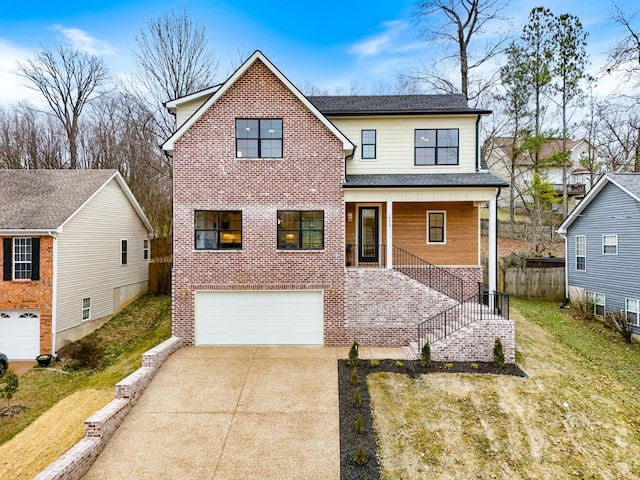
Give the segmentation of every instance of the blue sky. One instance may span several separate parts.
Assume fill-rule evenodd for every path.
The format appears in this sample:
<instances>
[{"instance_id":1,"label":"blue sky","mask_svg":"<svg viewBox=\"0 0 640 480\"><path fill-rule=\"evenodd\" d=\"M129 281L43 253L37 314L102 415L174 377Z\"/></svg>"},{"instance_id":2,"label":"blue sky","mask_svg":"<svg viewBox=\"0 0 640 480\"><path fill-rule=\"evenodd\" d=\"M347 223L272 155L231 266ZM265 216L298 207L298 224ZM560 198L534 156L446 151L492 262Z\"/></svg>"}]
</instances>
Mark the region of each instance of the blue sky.
<instances>
[{"instance_id":1,"label":"blue sky","mask_svg":"<svg viewBox=\"0 0 640 480\"><path fill-rule=\"evenodd\" d=\"M424 42L418 35L420 29L413 19L418 4L417 0L390 0L377 2L357 0L313 2L233 0L133 1L110 0L58 1L18 1L0 0L0 106L7 106L23 99L36 103L41 101L39 95L23 87L24 80L15 75L16 61L28 58L41 46L71 45L101 56L115 74L124 74L132 70L130 50L135 32L142 28L150 17L156 17L172 9L179 11L185 10L191 18L207 26L210 42L220 60L220 80L224 80L241 58L260 48L297 86L309 82L335 93L336 89L349 90L352 81L364 87L363 93L370 93L377 82L393 83L396 72L405 72L438 54L438 50ZM546 0L546 4L557 14L570 13L578 16L589 33L589 49L594 70L601 65L608 49L623 33L607 20L612 7L609 2L592 2L581 0ZM504 15L512 19L512 30L518 35L531 9L542 3L528 0L513 0ZM635 11L634 0L619 0L618 4L627 12ZM609 81L603 81L600 88L605 91L613 87Z\"/></svg>"}]
</instances>

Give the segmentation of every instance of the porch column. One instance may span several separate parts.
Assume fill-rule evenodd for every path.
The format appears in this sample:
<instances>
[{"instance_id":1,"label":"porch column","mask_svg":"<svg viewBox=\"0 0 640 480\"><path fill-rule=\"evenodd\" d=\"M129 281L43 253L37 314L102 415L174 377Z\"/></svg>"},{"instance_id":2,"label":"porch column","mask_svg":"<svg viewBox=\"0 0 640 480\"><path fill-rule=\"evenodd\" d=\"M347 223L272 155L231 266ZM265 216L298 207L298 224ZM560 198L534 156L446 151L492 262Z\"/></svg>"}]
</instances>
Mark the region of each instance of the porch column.
<instances>
[{"instance_id":1,"label":"porch column","mask_svg":"<svg viewBox=\"0 0 640 480\"><path fill-rule=\"evenodd\" d=\"M497 290L497 212L497 199L489 200L489 211L488 244L488 282L489 292L491 293Z\"/></svg>"},{"instance_id":2,"label":"porch column","mask_svg":"<svg viewBox=\"0 0 640 480\"><path fill-rule=\"evenodd\" d=\"M393 237L392 233L393 215L393 202L387 199L386 206L386 264L388 269L393 269Z\"/></svg>"}]
</instances>

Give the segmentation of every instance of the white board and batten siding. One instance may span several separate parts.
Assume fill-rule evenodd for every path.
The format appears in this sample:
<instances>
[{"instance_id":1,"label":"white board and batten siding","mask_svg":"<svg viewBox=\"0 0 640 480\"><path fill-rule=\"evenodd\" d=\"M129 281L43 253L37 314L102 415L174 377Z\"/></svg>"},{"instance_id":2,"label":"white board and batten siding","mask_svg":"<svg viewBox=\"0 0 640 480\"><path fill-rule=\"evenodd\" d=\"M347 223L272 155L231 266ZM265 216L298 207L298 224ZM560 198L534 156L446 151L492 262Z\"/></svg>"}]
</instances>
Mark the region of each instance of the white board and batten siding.
<instances>
[{"instance_id":1,"label":"white board and batten siding","mask_svg":"<svg viewBox=\"0 0 640 480\"><path fill-rule=\"evenodd\" d=\"M463 173L474 172L476 167L476 127L477 115L460 115L452 116L441 115L435 116L387 117L330 117L331 121L354 143L358 146L355 156L347 161L348 174L405 174L428 173ZM414 166L414 134L416 129L459 129L459 166ZM376 129L376 159L361 159L362 150L361 143L361 130Z\"/></svg>"},{"instance_id":2,"label":"white board and batten siding","mask_svg":"<svg viewBox=\"0 0 640 480\"><path fill-rule=\"evenodd\" d=\"M148 260L143 258L144 240L149 238L149 232L116 180L112 179L69 220L57 237L57 266L56 331L60 332L82 325L82 298L91 298L91 320L113 315L120 307L120 290L143 293L148 288ZM121 264L121 239L128 240L128 261L126 265Z\"/></svg>"},{"instance_id":3,"label":"white board and batten siding","mask_svg":"<svg viewBox=\"0 0 640 480\"><path fill-rule=\"evenodd\" d=\"M198 291L195 298L196 338L196 345L323 345L323 291L308 290L296 291L272 291L260 290L258 291Z\"/></svg>"}]
</instances>

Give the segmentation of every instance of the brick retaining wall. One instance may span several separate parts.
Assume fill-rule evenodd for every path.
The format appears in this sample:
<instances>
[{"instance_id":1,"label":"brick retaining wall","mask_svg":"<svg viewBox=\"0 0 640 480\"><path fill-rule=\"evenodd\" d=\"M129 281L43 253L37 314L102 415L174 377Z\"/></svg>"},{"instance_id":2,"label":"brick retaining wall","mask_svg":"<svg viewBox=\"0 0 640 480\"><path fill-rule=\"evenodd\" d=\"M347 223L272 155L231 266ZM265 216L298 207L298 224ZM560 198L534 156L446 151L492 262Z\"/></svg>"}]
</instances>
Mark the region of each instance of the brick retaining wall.
<instances>
[{"instance_id":1,"label":"brick retaining wall","mask_svg":"<svg viewBox=\"0 0 640 480\"><path fill-rule=\"evenodd\" d=\"M470 362L476 361L487 362L493 361L493 348L496 337L500 337L502 344L506 363L515 363L515 324L512 320L500 319L490 319L477 321L455 332L445 339L440 340L431 345L431 358L435 361L447 361Z\"/></svg>"},{"instance_id":2,"label":"brick retaining wall","mask_svg":"<svg viewBox=\"0 0 640 480\"><path fill-rule=\"evenodd\" d=\"M173 353L181 347L183 342L180 337L172 337L142 355L142 362L143 366L121 381L116 386L116 398L85 421L85 437L35 477L34 480L78 480L82 478L117 429L165 360Z\"/></svg>"}]
</instances>

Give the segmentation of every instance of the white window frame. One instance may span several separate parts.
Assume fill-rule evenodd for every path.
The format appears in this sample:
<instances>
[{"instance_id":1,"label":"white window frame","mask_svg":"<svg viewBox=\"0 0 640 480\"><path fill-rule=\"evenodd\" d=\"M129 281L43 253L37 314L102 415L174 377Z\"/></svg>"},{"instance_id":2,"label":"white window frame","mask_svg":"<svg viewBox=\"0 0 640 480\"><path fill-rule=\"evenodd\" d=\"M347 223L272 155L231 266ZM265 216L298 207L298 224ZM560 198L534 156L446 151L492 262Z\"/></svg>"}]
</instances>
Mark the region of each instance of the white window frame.
<instances>
[{"instance_id":1,"label":"white window frame","mask_svg":"<svg viewBox=\"0 0 640 480\"><path fill-rule=\"evenodd\" d=\"M82 299L82 320L83 322L91 320L91 297L86 297Z\"/></svg>"},{"instance_id":2,"label":"white window frame","mask_svg":"<svg viewBox=\"0 0 640 480\"><path fill-rule=\"evenodd\" d=\"M602 236L602 255L618 255L618 234L607 234ZM607 252L605 247L612 247L616 251L611 251Z\"/></svg>"},{"instance_id":3,"label":"white window frame","mask_svg":"<svg viewBox=\"0 0 640 480\"><path fill-rule=\"evenodd\" d=\"M447 218L446 211L442 210L437 210L435 211L431 210L427 210L426 215L426 236L427 244L434 245L446 245L447 241ZM430 241L430 231L431 227L430 222L430 214L443 214L443 223L442 227L443 235L442 241Z\"/></svg>"},{"instance_id":4,"label":"white window frame","mask_svg":"<svg viewBox=\"0 0 640 480\"><path fill-rule=\"evenodd\" d=\"M128 263L128 255L129 251L128 246L128 239L120 239L120 264L123 265L127 265Z\"/></svg>"},{"instance_id":5,"label":"white window frame","mask_svg":"<svg viewBox=\"0 0 640 480\"><path fill-rule=\"evenodd\" d=\"M625 301L625 317L630 324L637 327L640 327L640 299L636 299L626 298ZM635 303L635 308L630 308L631 302ZM634 318L630 318L630 314Z\"/></svg>"},{"instance_id":6,"label":"white window frame","mask_svg":"<svg viewBox=\"0 0 640 480\"><path fill-rule=\"evenodd\" d=\"M375 160L377 157L377 129L361 129L361 160ZM365 132L373 132L373 143L365 143L364 138ZM369 147L373 146L373 155L365 155L365 146Z\"/></svg>"},{"instance_id":7,"label":"white window frame","mask_svg":"<svg viewBox=\"0 0 640 480\"><path fill-rule=\"evenodd\" d=\"M149 258L150 249L149 248L149 239L143 239L143 258L144 260L148 260Z\"/></svg>"},{"instance_id":8,"label":"white window frame","mask_svg":"<svg viewBox=\"0 0 640 480\"><path fill-rule=\"evenodd\" d=\"M30 280L32 275L32 260L33 250L31 237L16 237L13 239L12 264L12 274L14 280ZM28 270L21 273L27 276L18 276L16 266L18 265L28 265ZM29 258L25 261L25 256Z\"/></svg>"},{"instance_id":9,"label":"white window frame","mask_svg":"<svg viewBox=\"0 0 640 480\"><path fill-rule=\"evenodd\" d=\"M575 235L575 267L576 271L586 271L586 260L587 244L586 235ZM578 268L579 264L578 259L583 257L584 261L584 268ZM584 239L583 249L582 250L582 254L579 249L579 239Z\"/></svg>"},{"instance_id":10,"label":"white window frame","mask_svg":"<svg viewBox=\"0 0 640 480\"><path fill-rule=\"evenodd\" d=\"M592 302L593 306L593 312L595 315L604 316L606 309L606 296L604 293L587 291L587 298Z\"/></svg>"}]
</instances>

